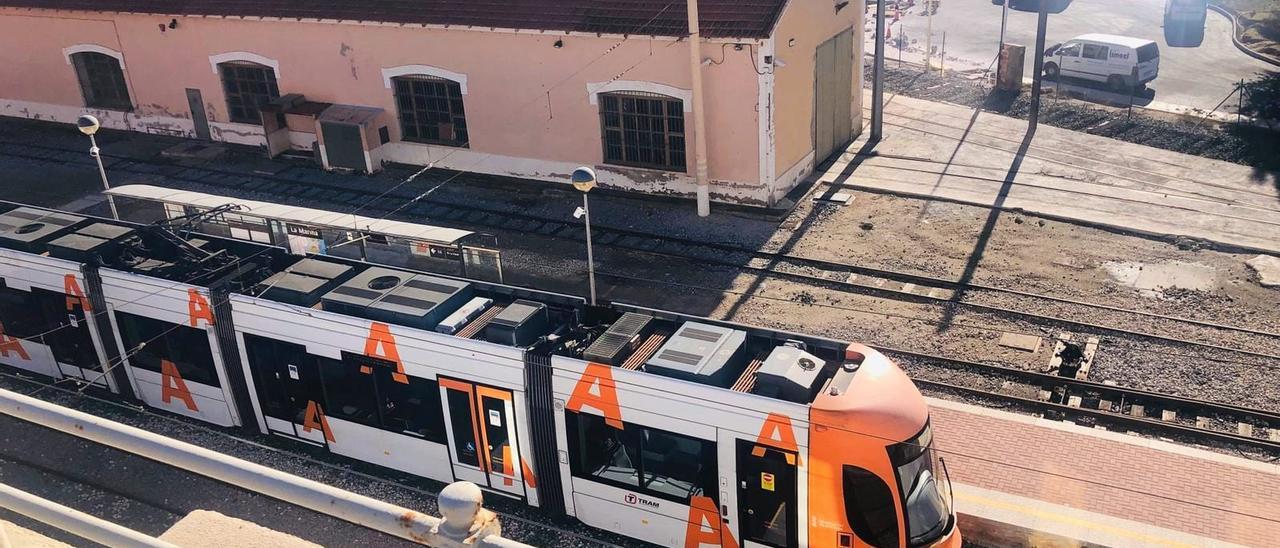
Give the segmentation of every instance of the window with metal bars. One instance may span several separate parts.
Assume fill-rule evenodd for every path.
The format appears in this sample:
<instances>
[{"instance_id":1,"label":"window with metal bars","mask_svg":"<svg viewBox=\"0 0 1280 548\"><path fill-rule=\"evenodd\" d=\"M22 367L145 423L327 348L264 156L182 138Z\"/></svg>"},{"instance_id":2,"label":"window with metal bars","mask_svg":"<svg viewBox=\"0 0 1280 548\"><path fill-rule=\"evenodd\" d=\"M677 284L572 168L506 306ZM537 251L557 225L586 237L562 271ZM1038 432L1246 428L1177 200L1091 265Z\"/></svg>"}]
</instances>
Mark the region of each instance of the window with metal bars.
<instances>
[{"instance_id":1,"label":"window with metal bars","mask_svg":"<svg viewBox=\"0 0 1280 548\"><path fill-rule=\"evenodd\" d=\"M112 56L95 52L83 52L70 55L76 71L86 107L128 111L133 109L126 82L119 60Z\"/></svg>"},{"instance_id":2,"label":"window with metal bars","mask_svg":"<svg viewBox=\"0 0 1280 548\"><path fill-rule=\"evenodd\" d=\"M219 70L227 102L229 119L232 122L261 125L260 107L280 96L274 70L270 67L246 61L234 61L218 64Z\"/></svg>"},{"instance_id":3,"label":"window with metal bars","mask_svg":"<svg viewBox=\"0 0 1280 548\"><path fill-rule=\"evenodd\" d=\"M684 171L686 166L683 105L681 100L661 95L641 92L602 93L599 97L605 163L641 167Z\"/></svg>"},{"instance_id":4,"label":"window with metal bars","mask_svg":"<svg viewBox=\"0 0 1280 548\"><path fill-rule=\"evenodd\" d=\"M468 148L469 139L460 84L454 81L442 78L422 75L413 75L393 78L394 92L397 105L403 140Z\"/></svg>"}]
</instances>

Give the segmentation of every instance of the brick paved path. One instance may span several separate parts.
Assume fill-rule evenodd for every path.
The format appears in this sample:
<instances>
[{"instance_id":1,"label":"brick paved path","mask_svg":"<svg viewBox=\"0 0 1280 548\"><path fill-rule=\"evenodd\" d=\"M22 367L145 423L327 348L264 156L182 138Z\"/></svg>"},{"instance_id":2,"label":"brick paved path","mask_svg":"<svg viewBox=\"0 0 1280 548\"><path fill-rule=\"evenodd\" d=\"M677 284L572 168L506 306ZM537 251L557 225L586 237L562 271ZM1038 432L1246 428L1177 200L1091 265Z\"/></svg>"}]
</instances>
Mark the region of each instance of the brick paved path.
<instances>
[{"instance_id":1,"label":"brick paved path","mask_svg":"<svg viewBox=\"0 0 1280 548\"><path fill-rule=\"evenodd\" d=\"M1280 467L1114 432L1101 431L996 411L967 412L963 405L930 402L938 447L944 455L953 481L1225 541L1253 546L1274 546L1280 529Z\"/></svg>"}]
</instances>

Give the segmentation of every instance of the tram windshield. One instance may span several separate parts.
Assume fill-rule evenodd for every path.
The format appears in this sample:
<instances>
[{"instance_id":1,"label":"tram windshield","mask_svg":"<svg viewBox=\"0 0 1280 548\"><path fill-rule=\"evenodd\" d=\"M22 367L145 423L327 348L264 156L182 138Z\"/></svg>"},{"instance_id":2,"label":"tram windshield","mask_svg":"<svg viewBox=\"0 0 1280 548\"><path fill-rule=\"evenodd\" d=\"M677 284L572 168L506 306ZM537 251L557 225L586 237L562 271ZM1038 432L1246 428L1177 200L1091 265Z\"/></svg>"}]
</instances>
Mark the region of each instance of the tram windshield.
<instances>
[{"instance_id":1,"label":"tram windshield","mask_svg":"<svg viewBox=\"0 0 1280 548\"><path fill-rule=\"evenodd\" d=\"M942 538L952 527L952 507L950 483L945 466L935 455L932 446L931 426L927 425L914 439L895 445L889 449L890 457L896 469L905 512L908 546L922 546Z\"/></svg>"}]
</instances>

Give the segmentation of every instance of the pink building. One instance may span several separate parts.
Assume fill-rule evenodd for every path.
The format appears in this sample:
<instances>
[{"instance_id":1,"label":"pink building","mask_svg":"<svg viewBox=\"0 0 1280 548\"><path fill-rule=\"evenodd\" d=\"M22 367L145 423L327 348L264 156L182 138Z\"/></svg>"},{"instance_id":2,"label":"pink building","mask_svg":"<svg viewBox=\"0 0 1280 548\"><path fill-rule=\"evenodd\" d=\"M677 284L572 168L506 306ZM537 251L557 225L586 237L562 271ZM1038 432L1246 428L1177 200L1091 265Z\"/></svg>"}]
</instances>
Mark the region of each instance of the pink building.
<instances>
[{"instance_id":1,"label":"pink building","mask_svg":"<svg viewBox=\"0 0 1280 548\"><path fill-rule=\"evenodd\" d=\"M274 153L287 148L317 151L330 166L375 170L384 160L563 183L577 165L594 165L604 186L654 193L691 195L696 187L692 81L686 3L660 0L441 0L417 3L379 0L289 0L164 2L152 0L0 0L0 115L69 122L85 112L98 116L106 127L264 146ZM859 130L863 4L828 0L701 0L699 9L708 173L712 200L771 206Z\"/></svg>"}]
</instances>

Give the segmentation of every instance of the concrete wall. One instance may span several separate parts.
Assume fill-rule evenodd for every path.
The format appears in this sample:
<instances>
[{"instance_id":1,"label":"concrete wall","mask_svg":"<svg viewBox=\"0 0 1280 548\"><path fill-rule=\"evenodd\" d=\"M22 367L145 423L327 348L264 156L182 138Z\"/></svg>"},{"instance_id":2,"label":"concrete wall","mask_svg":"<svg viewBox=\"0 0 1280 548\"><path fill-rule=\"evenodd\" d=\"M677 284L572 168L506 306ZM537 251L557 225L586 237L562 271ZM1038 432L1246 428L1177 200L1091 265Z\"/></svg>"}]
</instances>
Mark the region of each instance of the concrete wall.
<instances>
[{"instance_id":1,"label":"concrete wall","mask_svg":"<svg viewBox=\"0 0 1280 548\"><path fill-rule=\"evenodd\" d=\"M132 113L97 111L105 126L194 137L185 88L201 90L214 139L247 144L264 143L258 126L229 123L220 81L210 60L250 59L276 67L280 93L301 93L311 100L382 107L395 116L394 98L383 71L414 64L465 78L465 110L471 142L467 149L400 142L397 124L391 123L392 142L381 153L386 160L562 182L576 165L595 164L603 184L649 192L691 194L693 190L693 117L686 116L688 170L684 173L603 165L598 107L588 89L609 82L608 89L655 90L688 98L690 83L687 41L527 32L496 32L375 24L178 17L176 29L161 28L171 17L0 8L0 114L69 122L85 111L74 71L63 49L87 46L115 52L122 59L135 109ZM761 79L750 60L767 41L747 42L748 54L714 41L702 44L702 57L725 61L704 67L709 166L713 199L764 204L768 194L761 167L762 135L769 124L760 115ZM819 0L797 0L787 10L787 36L795 36L802 55L779 54L789 64L777 74L801 74L797 80L787 82L786 101L797 103L796 112L778 113L777 121L803 115L805 129L811 121L812 47L852 21L856 6L847 6L833 23L830 4ZM808 130L789 129L777 146L791 157L812 146Z\"/></svg>"},{"instance_id":2,"label":"concrete wall","mask_svg":"<svg viewBox=\"0 0 1280 548\"><path fill-rule=\"evenodd\" d=\"M814 93L816 50L819 45L846 29L853 27L853 110L855 135L860 131L861 111L864 2L851 2L836 13L832 2L821 0L794 0L788 4L776 28L774 38L777 58L784 62L785 66L774 70L776 99L775 126L776 157L774 174L778 188L790 188L814 169Z\"/></svg>"}]
</instances>

